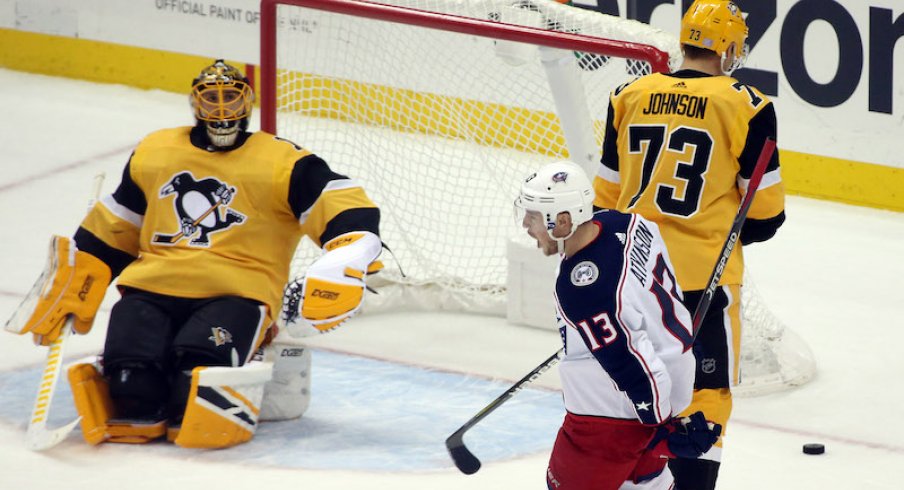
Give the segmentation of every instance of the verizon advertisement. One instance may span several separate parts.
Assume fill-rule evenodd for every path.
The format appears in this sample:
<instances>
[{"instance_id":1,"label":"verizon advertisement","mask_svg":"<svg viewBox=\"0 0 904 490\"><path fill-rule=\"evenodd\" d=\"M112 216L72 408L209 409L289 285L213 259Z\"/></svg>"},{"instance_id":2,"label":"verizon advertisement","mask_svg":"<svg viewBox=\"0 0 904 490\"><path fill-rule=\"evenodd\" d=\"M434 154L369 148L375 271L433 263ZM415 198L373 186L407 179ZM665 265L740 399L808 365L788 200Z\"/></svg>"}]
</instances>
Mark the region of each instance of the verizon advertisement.
<instances>
[{"instance_id":1,"label":"verizon advertisement","mask_svg":"<svg viewBox=\"0 0 904 490\"><path fill-rule=\"evenodd\" d=\"M904 168L904 41L904 1L894 0L736 0L748 15L750 54L746 67L734 75L742 81L757 87L772 98L778 109L780 148L799 152ZM221 57L258 64L259 0L129 0L0 0L0 27L94 40L210 57ZM677 35L682 13L693 0L575 0L576 7L642 21ZM302 17L279 20L295 31L316 30L316 23Z\"/></svg>"},{"instance_id":2,"label":"verizon advertisement","mask_svg":"<svg viewBox=\"0 0 904 490\"><path fill-rule=\"evenodd\" d=\"M735 0L748 17L750 54L745 68L737 71L734 76L744 82L757 87L773 99L778 112L780 147L801 152L904 168L904 66L904 42L899 42L904 36L904 1L894 0ZM579 7L643 21L677 35L682 14L693 0L576 0Z\"/></svg>"}]
</instances>

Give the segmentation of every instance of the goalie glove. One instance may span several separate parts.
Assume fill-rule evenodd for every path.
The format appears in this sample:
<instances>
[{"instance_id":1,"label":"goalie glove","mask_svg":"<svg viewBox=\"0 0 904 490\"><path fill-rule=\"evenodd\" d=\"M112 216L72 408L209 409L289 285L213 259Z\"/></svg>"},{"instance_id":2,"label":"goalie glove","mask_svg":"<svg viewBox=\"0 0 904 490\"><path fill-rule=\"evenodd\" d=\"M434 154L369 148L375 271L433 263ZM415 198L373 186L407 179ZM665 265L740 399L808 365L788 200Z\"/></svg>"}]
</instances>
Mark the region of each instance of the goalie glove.
<instances>
[{"instance_id":1,"label":"goalie glove","mask_svg":"<svg viewBox=\"0 0 904 490\"><path fill-rule=\"evenodd\" d=\"M717 442L722 431L722 425L707 422L702 412L698 411L687 417L674 417L656 428L657 430L647 449L657 456L668 458L679 458L694 459L706 452Z\"/></svg>"},{"instance_id":2,"label":"goalie glove","mask_svg":"<svg viewBox=\"0 0 904 490\"><path fill-rule=\"evenodd\" d=\"M47 266L17 310L7 322L5 327L8 331L19 334L32 333L36 344L41 345L49 345L61 335L68 316L74 316L73 329L77 334L85 334L90 331L96 314L111 280L111 270L104 262L90 254L78 250L69 237L53 236L51 240Z\"/></svg>"},{"instance_id":3,"label":"goalie glove","mask_svg":"<svg viewBox=\"0 0 904 490\"><path fill-rule=\"evenodd\" d=\"M308 268L304 276L290 281L286 286L278 325L294 337L304 337L332 330L356 314L360 309L366 285L365 280L366 275L380 270L383 266L377 259L382 249L382 244L378 236L369 232L351 232L339 236L324 245L325 253Z\"/></svg>"}]
</instances>

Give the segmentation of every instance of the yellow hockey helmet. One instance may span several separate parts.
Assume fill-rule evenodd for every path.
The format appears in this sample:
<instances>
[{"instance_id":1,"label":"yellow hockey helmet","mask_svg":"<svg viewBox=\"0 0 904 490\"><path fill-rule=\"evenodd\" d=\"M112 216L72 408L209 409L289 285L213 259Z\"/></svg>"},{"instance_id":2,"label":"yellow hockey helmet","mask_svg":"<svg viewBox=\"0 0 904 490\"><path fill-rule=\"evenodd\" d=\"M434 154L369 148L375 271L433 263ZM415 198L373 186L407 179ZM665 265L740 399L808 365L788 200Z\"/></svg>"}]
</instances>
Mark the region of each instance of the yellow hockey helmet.
<instances>
[{"instance_id":1,"label":"yellow hockey helmet","mask_svg":"<svg viewBox=\"0 0 904 490\"><path fill-rule=\"evenodd\" d=\"M192 82L190 101L196 119L206 124L208 133L214 145L221 147L229 147L234 143L239 130L246 131L253 107L254 94L248 80L240 70L219 59L209 66L204 68Z\"/></svg>"},{"instance_id":2,"label":"yellow hockey helmet","mask_svg":"<svg viewBox=\"0 0 904 490\"><path fill-rule=\"evenodd\" d=\"M681 24L680 43L712 51L725 58L731 45L735 46L733 58L730 62L730 72L740 67L746 59L748 48L746 42L748 34L748 28L743 14L737 5L729 0L695 0L683 17Z\"/></svg>"}]
</instances>

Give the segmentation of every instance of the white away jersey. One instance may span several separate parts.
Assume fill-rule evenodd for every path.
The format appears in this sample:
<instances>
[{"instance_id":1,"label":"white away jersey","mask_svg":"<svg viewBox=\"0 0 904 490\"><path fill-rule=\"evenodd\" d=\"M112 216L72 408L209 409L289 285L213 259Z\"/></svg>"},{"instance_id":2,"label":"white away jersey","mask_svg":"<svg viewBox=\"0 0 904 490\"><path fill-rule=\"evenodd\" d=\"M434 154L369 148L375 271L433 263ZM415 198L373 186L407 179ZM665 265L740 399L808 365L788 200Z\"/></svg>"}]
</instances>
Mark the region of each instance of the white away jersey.
<instances>
[{"instance_id":1,"label":"white away jersey","mask_svg":"<svg viewBox=\"0 0 904 490\"><path fill-rule=\"evenodd\" d=\"M637 215L605 210L595 214L593 221L601 230L596 239L571 257L564 257L560 263L555 292L559 327L565 347L565 355L559 367L566 409L575 414L639 420L646 424L658 424L687 407L691 399L695 366L692 350L691 316L681 302L681 290L677 284L667 250L655 224Z\"/></svg>"}]
</instances>

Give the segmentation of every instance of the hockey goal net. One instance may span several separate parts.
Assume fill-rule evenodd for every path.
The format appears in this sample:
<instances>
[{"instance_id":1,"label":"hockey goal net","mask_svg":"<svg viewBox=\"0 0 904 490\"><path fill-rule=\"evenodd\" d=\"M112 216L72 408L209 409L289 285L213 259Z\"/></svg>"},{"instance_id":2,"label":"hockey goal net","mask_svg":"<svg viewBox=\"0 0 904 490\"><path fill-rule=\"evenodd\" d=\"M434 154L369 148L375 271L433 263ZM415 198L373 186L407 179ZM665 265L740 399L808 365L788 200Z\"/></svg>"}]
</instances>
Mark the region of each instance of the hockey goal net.
<instances>
[{"instance_id":1,"label":"hockey goal net","mask_svg":"<svg viewBox=\"0 0 904 490\"><path fill-rule=\"evenodd\" d=\"M368 296L366 309L399 308L448 309L503 315L506 310L506 242L523 234L512 218L512 201L524 176L543 163L568 158L596 173L610 90L637 76L676 67L681 55L675 37L646 25L545 0L387 0L382 4L353 0L263 0L261 7L261 128L294 141L324 158L335 170L362 181L370 197L382 207L381 234L392 253L383 253L387 268L370 282L381 294ZM804 382L812 375L806 366L783 366L773 346L751 341L763 353L745 357L744 376L759 379L757 393ZM320 251L305 240L292 263L293 274L301 272ZM770 316L771 325L747 325L748 336L762 331L781 342L786 330ZM758 295L744 306L763 309ZM754 373L767 357L768 372Z\"/></svg>"}]
</instances>

